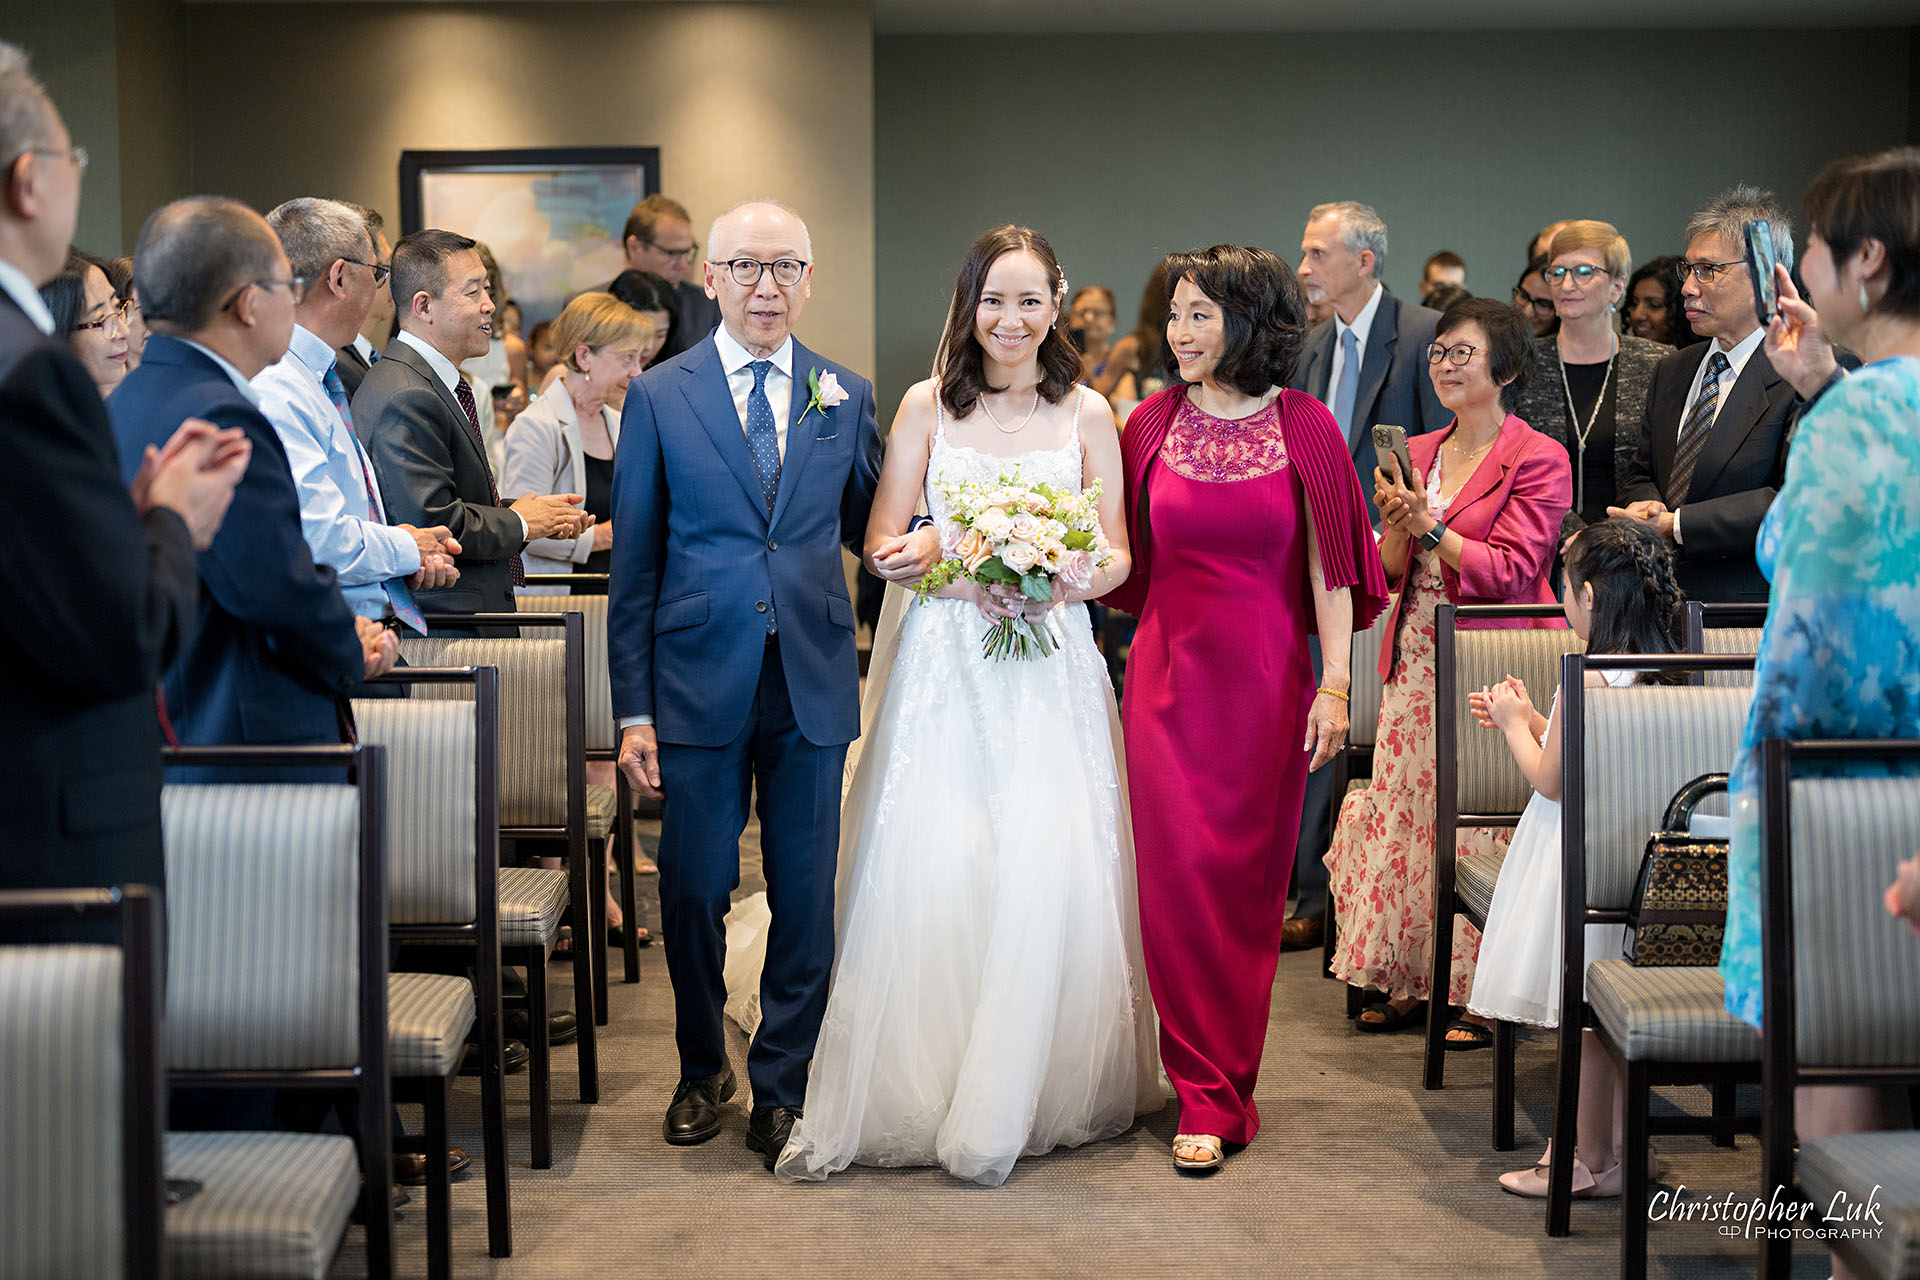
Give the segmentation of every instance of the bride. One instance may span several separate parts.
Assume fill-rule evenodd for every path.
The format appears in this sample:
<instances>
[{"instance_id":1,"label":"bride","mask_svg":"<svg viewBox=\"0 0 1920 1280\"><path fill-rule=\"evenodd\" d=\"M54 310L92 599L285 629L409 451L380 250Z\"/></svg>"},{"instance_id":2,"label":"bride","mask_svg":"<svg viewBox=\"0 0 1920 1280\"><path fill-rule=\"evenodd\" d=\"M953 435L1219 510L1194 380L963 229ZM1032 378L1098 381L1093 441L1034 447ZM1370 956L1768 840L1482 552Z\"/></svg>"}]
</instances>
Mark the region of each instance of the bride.
<instances>
[{"instance_id":1,"label":"bride","mask_svg":"<svg viewBox=\"0 0 1920 1280\"><path fill-rule=\"evenodd\" d=\"M899 632L876 642L862 747L843 810L839 933L834 978L802 1112L775 1170L784 1179L821 1179L850 1165L939 1165L960 1178L998 1186L1020 1156L1115 1136L1163 1101L1140 950L1131 837L1114 697L1081 600L1108 592L1128 574L1118 436L1107 402L1077 383L1080 356L1057 327L1066 284L1051 245L1034 231L1006 225L980 237L964 261L932 379L909 390L893 424L865 542L869 550L908 529L923 494L936 523L945 515L940 482L996 482L1002 474L1073 489L1104 481L1100 518L1117 554L1085 592L1058 591L1051 605L984 593L970 581L956 582L922 605L889 604ZM987 626L1023 611L1062 642L1049 658L993 661L980 653Z\"/></svg>"}]
</instances>

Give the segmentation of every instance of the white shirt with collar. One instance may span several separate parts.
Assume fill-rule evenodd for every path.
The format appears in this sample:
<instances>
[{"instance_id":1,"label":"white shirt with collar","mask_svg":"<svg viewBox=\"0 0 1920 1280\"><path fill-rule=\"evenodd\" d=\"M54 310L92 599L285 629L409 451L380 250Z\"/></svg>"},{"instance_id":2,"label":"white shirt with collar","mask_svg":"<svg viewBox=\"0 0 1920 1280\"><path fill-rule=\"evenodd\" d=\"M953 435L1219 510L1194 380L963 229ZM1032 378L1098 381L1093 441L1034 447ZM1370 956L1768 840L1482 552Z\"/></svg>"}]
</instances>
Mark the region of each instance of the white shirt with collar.
<instances>
[{"instance_id":1,"label":"white shirt with collar","mask_svg":"<svg viewBox=\"0 0 1920 1280\"><path fill-rule=\"evenodd\" d=\"M1685 400L1681 425L1685 422L1700 394L1713 353L1720 352L1727 357L1729 368L1720 375L1712 418L1704 429L1711 430L1748 362L1761 345L1765 336L1765 328L1757 326L1748 336L1730 348L1725 347L1720 339L1714 339L1710 350L1703 357L1693 377ZM1673 539L1676 545L1683 545L1680 508L1673 511Z\"/></svg>"},{"instance_id":2,"label":"white shirt with collar","mask_svg":"<svg viewBox=\"0 0 1920 1280\"><path fill-rule=\"evenodd\" d=\"M212 349L191 339L180 338L179 340L205 355L214 362L248 401L256 407L260 405L261 399L259 394L247 379L243 377L236 366Z\"/></svg>"},{"instance_id":3,"label":"white shirt with collar","mask_svg":"<svg viewBox=\"0 0 1920 1280\"><path fill-rule=\"evenodd\" d=\"M769 358L774 368L769 370L764 389L775 424L779 454L783 461L786 450L793 388L794 343L790 335ZM754 384L754 375L750 366L757 359L737 342L723 324L714 329L714 340L743 431L746 426L748 401Z\"/></svg>"},{"instance_id":4,"label":"white shirt with collar","mask_svg":"<svg viewBox=\"0 0 1920 1280\"><path fill-rule=\"evenodd\" d=\"M1350 328L1354 333L1357 352L1364 364L1364 355L1370 334L1384 291L1383 286L1377 283L1374 291L1351 325L1346 324L1336 314L1334 318L1335 328L1332 361L1327 389L1327 404L1331 409L1338 392L1345 365L1343 333Z\"/></svg>"},{"instance_id":5,"label":"white shirt with collar","mask_svg":"<svg viewBox=\"0 0 1920 1280\"><path fill-rule=\"evenodd\" d=\"M421 354L450 395L457 397L456 387L462 377L459 369L429 343L401 328L396 338ZM491 421L478 425L484 447L490 435L498 437L499 433L491 430ZM522 542L530 541L530 529L524 517L515 512L522 523ZM488 453L488 465L491 479L495 475L491 453ZM476 419L479 413L478 401L476 400Z\"/></svg>"},{"instance_id":6,"label":"white shirt with collar","mask_svg":"<svg viewBox=\"0 0 1920 1280\"><path fill-rule=\"evenodd\" d=\"M357 333L350 345L360 356L364 362L370 366L380 358L378 351L372 342L365 335Z\"/></svg>"},{"instance_id":7,"label":"white shirt with collar","mask_svg":"<svg viewBox=\"0 0 1920 1280\"><path fill-rule=\"evenodd\" d=\"M34 284L24 271L4 259L0 259L0 289L18 305L30 321L45 334L52 335L55 325L54 318Z\"/></svg>"}]
</instances>

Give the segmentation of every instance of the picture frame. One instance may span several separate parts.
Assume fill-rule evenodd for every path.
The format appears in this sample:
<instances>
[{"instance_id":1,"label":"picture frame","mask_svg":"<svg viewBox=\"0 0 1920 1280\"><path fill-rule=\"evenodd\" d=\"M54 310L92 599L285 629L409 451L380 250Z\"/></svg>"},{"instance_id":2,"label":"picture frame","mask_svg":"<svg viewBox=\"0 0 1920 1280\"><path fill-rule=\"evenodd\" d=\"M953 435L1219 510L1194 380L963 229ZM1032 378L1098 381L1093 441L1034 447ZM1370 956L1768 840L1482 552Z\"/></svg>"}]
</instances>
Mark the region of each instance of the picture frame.
<instances>
[{"instance_id":1,"label":"picture frame","mask_svg":"<svg viewBox=\"0 0 1920 1280\"><path fill-rule=\"evenodd\" d=\"M484 241L498 262L510 296L520 307L523 337L538 321L553 319L569 298L584 290L602 288L626 266L620 234L631 207L660 190L658 146L402 151L400 160L401 234L432 226Z\"/></svg>"}]
</instances>

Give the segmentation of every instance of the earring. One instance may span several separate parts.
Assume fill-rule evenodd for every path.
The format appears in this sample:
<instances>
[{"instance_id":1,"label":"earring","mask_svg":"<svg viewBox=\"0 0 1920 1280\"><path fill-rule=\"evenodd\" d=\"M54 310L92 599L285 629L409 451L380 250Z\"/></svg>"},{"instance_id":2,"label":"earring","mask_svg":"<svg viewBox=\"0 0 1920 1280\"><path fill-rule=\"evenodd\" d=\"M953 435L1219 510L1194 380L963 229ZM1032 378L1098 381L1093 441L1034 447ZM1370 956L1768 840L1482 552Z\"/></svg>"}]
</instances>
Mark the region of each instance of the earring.
<instances>
[{"instance_id":1,"label":"earring","mask_svg":"<svg viewBox=\"0 0 1920 1280\"><path fill-rule=\"evenodd\" d=\"M1859 287L1859 291L1858 298L1861 311L1864 316L1870 309L1871 303L1863 280Z\"/></svg>"}]
</instances>

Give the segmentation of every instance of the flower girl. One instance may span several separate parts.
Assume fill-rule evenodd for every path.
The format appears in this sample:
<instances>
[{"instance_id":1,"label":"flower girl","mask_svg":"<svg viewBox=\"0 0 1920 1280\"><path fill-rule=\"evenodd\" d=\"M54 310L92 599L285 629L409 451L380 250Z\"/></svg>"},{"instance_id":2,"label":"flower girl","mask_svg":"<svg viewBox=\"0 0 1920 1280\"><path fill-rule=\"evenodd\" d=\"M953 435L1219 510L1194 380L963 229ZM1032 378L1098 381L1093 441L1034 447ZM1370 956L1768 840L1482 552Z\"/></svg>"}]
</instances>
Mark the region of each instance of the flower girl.
<instances>
[{"instance_id":1,"label":"flower girl","mask_svg":"<svg viewBox=\"0 0 1920 1280\"><path fill-rule=\"evenodd\" d=\"M1503 733L1518 765L1535 792L1520 819L1499 875L1486 921L1469 1010L1489 1018L1549 1027L1558 1026L1563 938L1561 880L1561 757L1559 717L1539 714L1520 680L1512 678L1469 696L1472 712L1481 725ZM1682 606L1666 542L1637 521L1611 520L1583 527L1565 552L1564 608L1567 619L1592 654L1675 653ZM1573 1194L1587 1199L1619 1196L1622 1180L1619 1162L1622 1093L1615 1068L1591 1031L1585 1031L1582 1058ZM1543 1197L1547 1194L1547 1156L1535 1167L1501 1175L1501 1187L1520 1196ZM1590 960L1621 954L1624 926L1587 925L1586 954ZM1627 671L1587 674L1588 685L1626 685L1649 677Z\"/></svg>"}]
</instances>

